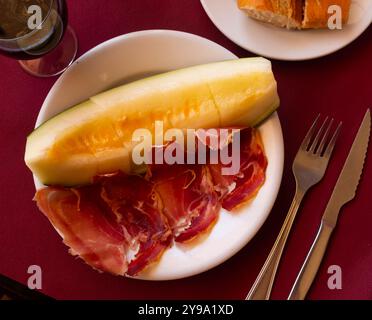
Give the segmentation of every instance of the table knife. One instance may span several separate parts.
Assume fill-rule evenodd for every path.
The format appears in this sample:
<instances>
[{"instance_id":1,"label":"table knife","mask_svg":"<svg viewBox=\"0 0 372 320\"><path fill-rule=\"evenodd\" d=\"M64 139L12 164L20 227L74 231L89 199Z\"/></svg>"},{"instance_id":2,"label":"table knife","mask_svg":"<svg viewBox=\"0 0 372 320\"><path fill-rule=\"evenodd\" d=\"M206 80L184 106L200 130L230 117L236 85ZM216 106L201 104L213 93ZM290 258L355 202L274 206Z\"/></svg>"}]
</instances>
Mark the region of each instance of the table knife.
<instances>
[{"instance_id":1,"label":"table knife","mask_svg":"<svg viewBox=\"0 0 372 320\"><path fill-rule=\"evenodd\" d=\"M336 225L340 211L343 205L352 200L355 196L357 187L363 170L364 162L366 156L371 128L371 119L370 110L368 109L361 124L339 177L333 191L322 218L320 228L308 254L289 295L288 300L303 300L305 297L315 277L320 265L327 247L330 237Z\"/></svg>"}]
</instances>

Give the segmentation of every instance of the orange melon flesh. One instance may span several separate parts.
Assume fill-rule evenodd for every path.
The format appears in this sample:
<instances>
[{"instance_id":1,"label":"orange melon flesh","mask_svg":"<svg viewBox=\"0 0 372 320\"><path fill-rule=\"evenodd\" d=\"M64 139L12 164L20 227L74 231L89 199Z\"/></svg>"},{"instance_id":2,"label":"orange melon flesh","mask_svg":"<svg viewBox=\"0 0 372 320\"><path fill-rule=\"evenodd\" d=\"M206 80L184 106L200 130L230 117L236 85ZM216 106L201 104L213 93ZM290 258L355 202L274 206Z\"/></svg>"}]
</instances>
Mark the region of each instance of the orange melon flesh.
<instances>
[{"instance_id":1,"label":"orange melon flesh","mask_svg":"<svg viewBox=\"0 0 372 320\"><path fill-rule=\"evenodd\" d=\"M263 58L247 58L190 67L154 76L130 83L99 94L63 112L47 121L31 133L27 140L25 156L25 162L42 183L49 185L73 186L89 183L92 177L98 174L121 170L128 173L133 170L131 152L136 143L132 141L132 133L139 128L148 129L154 134L154 121L163 121L164 130L172 128L202 128L236 126L254 126L273 112L279 105L276 84L269 61Z\"/></svg>"}]
</instances>

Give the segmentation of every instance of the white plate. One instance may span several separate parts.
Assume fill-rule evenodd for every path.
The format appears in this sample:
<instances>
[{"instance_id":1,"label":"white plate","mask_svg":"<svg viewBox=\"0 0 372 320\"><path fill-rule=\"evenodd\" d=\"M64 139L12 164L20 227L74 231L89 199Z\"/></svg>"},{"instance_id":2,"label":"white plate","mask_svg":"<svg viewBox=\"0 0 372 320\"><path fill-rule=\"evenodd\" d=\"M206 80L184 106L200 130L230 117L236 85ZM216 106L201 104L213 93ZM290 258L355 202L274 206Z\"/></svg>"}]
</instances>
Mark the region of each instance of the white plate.
<instances>
[{"instance_id":1,"label":"white plate","mask_svg":"<svg viewBox=\"0 0 372 320\"><path fill-rule=\"evenodd\" d=\"M256 54L275 59L284 60L306 60L324 56L339 50L353 41L370 25L372 18L372 0L352 0L349 22L342 30L331 30L327 29L321 30L288 30L257 21L246 16L244 12L238 9L237 4L237 0L200 0L209 17L218 29L227 37L235 43L243 48Z\"/></svg>"},{"instance_id":2,"label":"white plate","mask_svg":"<svg viewBox=\"0 0 372 320\"><path fill-rule=\"evenodd\" d=\"M70 106L75 104L99 92L117 85L152 74L193 65L237 58L231 52L215 43L195 35L181 32L162 30L150 30L137 32L120 36L105 42L92 49L79 58L56 82L49 93L42 107L37 120L36 126ZM260 128L261 134L268 159L267 178L265 183L254 200L250 204L245 206L237 213L232 214L222 210L219 220L207 237L201 240L199 244L193 246L176 244L165 252L159 263L155 264L140 274L137 278L152 280L162 280L182 278L203 272L225 261L246 245L264 223L275 201L281 181L283 166L283 140L279 118L275 112ZM40 182L35 179L35 187L41 187Z\"/></svg>"}]
</instances>

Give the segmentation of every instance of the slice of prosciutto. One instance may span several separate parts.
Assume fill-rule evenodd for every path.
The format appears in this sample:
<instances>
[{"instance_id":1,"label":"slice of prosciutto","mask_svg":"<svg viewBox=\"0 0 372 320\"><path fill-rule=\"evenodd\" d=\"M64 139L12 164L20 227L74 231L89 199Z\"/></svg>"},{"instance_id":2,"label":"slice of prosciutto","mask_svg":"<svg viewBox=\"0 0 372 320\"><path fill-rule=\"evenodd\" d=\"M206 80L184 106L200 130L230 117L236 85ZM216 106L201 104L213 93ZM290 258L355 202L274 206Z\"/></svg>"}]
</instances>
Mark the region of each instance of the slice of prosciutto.
<instances>
[{"instance_id":1,"label":"slice of prosciutto","mask_svg":"<svg viewBox=\"0 0 372 320\"><path fill-rule=\"evenodd\" d=\"M72 189L56 187L48 187L40 190L35 194L35 199L40 210L42 211L62 237L65 244L70 247L70 254L80 256L84 261L95 269L120 275L124 275L128 267L126 257L128 245L126 241L123 228L117 223L116 218L112 211L107 207L100 197L100 191L99 186L95 185L81 189Z\"/></svg>"},{"instance_id":2,"label":"slice of prosciutto","mask_svg":"<svg viewBox=\"0 0 372 320\"><path fill-rule=\"evenodd\" d=\"M176 242L183 242L191 240L199 234L209 229L217 220L220 208L220 204L217 193L215 192L211 176L208 167L204 165L180 165L160 165L152 166L151 173L151 180L155 184L155 189L161 198L163 203L163 211L167 218L173 233Z\"/></svg>"},{"instance_id":3,"label":"slice of prosciutto","mask_svg":"<svg viewBox=\"0 0 372 320\"><path fill-rule=\"evenodd\" d=\"M35 199L40 209L48 218L61 235L65 244L71 248L70 252L81 257L86 263L99 270L119 275L135 275L151 263L157 260L170 244L171 234L167 221L160 211L157 197L153 193L152 184L138 176L130 176L119 173L110 175L97 177L92 185L78 188L69 188L49 187L39 190L36 194Z\"/></svg>"},{"instance_id":4,"label":"slice of prosciutto","mask_svg":"<svg viewBox=\"0 0 372 320\"><path fill-rule=\"evenodd\" d=\"M116 216L118 224L122 226L130 249L135 252L137 252L129 264L127 274L130 275L135 275L152 262L156 261L171 243L172 235L166 218L163 214L161 200L155 191L152 183L137 175L126 175L122 173L118 173L113 175L100 176L95 179L101 184L101 196Z\"/></svg>"},{"instance_id":5,"label":"slice of prosciutto","mask_svg":"<svg viewBox=\"0 0 372 320\"><path fill-rule=\"evenodd\" d=\"M256 129L248 128L240 130L240 165L239 172L234 175L222 175L222 168L228 166L221 163L208 165L214 182L215 189L219 194L221 199L222 207L229 211L234 209L252 199L263 184L265 180L265 173L267 166L267 161L261 141L260 137ZM224 147L229 149L229 145Z\"/></svg>"}]
</instances>

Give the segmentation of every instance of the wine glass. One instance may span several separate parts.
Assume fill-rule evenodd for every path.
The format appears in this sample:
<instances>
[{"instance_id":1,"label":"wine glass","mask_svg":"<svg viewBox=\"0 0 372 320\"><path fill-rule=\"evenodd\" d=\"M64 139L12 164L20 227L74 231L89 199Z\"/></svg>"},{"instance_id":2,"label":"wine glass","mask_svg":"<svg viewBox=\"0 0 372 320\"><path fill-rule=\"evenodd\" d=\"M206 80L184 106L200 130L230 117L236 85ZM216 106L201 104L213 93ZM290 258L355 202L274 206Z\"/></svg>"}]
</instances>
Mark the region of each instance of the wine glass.
<instances>
[{"instance_id":1,"label":"wine glass","mask_svg":"<svg viewBox=\"0 0 372 320\"><path fill-rule=\"evenodd\" d=\"M67 8L65 0L0 0L0 53L18 60L23 69L34 76L45 77L54 76L60 74L72 63L76 56L78 43L76 35L72 28L67 25Z\"/></svg>"}]
</instances>

